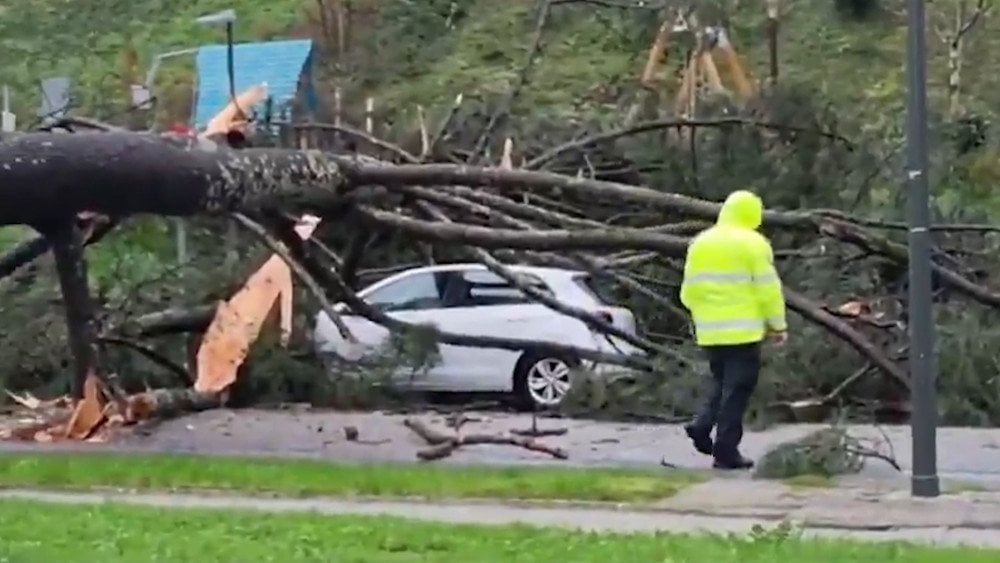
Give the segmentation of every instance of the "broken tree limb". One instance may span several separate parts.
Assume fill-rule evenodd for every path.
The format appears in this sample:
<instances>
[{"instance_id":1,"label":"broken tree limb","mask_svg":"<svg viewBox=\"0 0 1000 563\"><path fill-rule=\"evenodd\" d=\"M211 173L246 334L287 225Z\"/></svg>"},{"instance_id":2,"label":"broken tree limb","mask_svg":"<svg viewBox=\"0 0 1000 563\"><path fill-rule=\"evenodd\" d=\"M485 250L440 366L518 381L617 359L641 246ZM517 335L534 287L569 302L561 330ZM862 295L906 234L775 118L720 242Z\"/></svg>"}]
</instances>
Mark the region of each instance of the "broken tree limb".
<instances>
[{"instance_id":1,"label":"broken tree limb","mask_svg":"<svg viewBox=\"0 0 1000 563\"><path fill-rule=\"evenodd\" d=\"M236 212L232 214L237 222L260 239L268 242L268 245L273 252L282 258L296 276L318 300L324 312L328 315L342 337L351 342L357 342L357 340L338 313L322 288L309 271L293 258L286 246L276 239L260 224L241 213Z\"/></svg>"},{"instance_id":2,"label":"broken tree limb","mask_svg":"<svg viewBox=\"0 0 1000 563\"><path fill-rule=\"evenodd\" d=\"M598 221L582 220L557 212L515 202L503 197L458 186L453 186L448 190L454 193L444 193L415 186L405 186L398 189L422 199L428 199L471 212L485 215L504 224L526 230L533 230L537 228L529 222L504 214L500 210L530 210L529 217L561 226L578 225L604 228L604 224ZM608 269L611 264L598 257L573 253L570 259L566 259L561 256L547 256L544 263L551 263L567 268L575 268L582 266L592 274L610 279L654 301L686 320L687 316L675 306L673 302L650 290L634 280ZM692 226L677 224L664 227L702 228L701 224ZM471 200L479 200L482 204Z\"/></svg>"},{"instance_id":3,"label":"broken tree limb","mask_svg":"<svg viewBox=\"0 0 1000 563\"><path fill-rule=\"evenodd\" d=\"M4 203L0 208L0 225L20 224L43 225L57 223L83 210L120 217L142 213L183 216L198 213L253 208L279 202L286 208L309 203L326 205L341 195L343 183L337 162L321 152L268 149L231 150L205 141L183 141L145 133L100 132L67 134L31 133L0 143L0 190Z\"/></svg>"},{"instance_id":4,"label":"broken tree limb","mask_svg":"<svg viewBox=\"0 0 1000 563\"><path fill-rule=\"evenodd\" d=\"M822 226L821 233L851 243L866 251L888 257L898 264L907 264L909 259L908 251L906 246L862 229L851 222L846 222L838 220L829 220ZM941 280L962 293L986 305L996 308L1000 308L1000 294L970 280L954 270L932 261L931 265L933 272L939 276Z\"/></svg>"},{"instance_id":5,"label":"broken tree limb","mask_svg":"<svg viewBox=\"0 0 1000 563\"><path fill-rule=\"evenodd\" d=\"M477 245L486 248L502 248L544 250L589 249L620 249L655 250L671 256L683 256L687 247L687 240L680 237L649 232L631 232L624 234L617 229L521 231L509 229L497 229L465 224L448 224L432 223L366 207L355 210L361 218L379 226L397 229L419 238L445 243Z\"/></svg>"},{"instance_id":6,"label":"broken tree limb","mask_svg":"<svg viewBox=\"0 0 1000 563\"><path fill-rule=\"evenodd\" d=\"M547 445L530 438L512 435L490 434L447 435L432 429L419 420L407 418L403 423L432 447L417 452L417 457L424 461L430 461L447 457L460 447L480 444L511 445L538 452L545 453L558 459L568 459L568 454L564 449Z\"/></svg>"},{"instance_id":7,"label":"broken tree limb","mask_svg":"<svg viewBox=\"0 0 1000 563\"><path fill-rule=\"evenodd\" d=\"M203 393L191 388L167 388L165 389L156 389L132 395L126 399L127 409L123 416L126 422L130 423L157 418L167 418L187 413L203 411L221 407L225 397L225 393Z\"/></svg>"},{"instance_id":8,"label":"broken tree limb","mask_svg":"<svg viewBox=\"0 0 1000 563\"><path fill-rule=\"evenodd\" d=\"M673 193L657 191L649 188L529 170L513 170L442 164L389 166L360 161L343 163L341 170L354 185L459 185L492 187L504 189L530 189L561 190L611 199L626 200L714 221L722 204ZM765 225L824 234L886 256L900 264L905 264L908 259L904 246L864 230L843 213L826 210L810 211L769 211L764 212ZM476 231L476 237L469 231L450 229L434 229L416 220L375 211L381 222L399 228L404 226L440 242L459 242L484 246L491 235L485 231ZM969 280L960 274L936 263L934 269L946 283L982 303L1000 308L1000 295ZM505 245L512 241L527 241L532 238L507 237L510 233L493 233L494 244ZM542 249L552 248L535 239L528 244L543 244ZM663 251L663 247L651 244L649 248ZM520 246L535 249L539 246Z\"/></svg>"},{"instance_id":9,"label":"broken tree limb","mask_svg":"<svg viewBox=\"0 0 1000 563\"><path fill-rule=\"evenodd\" d=\"M715 221L722 204L673 193L625 184L523 169L507 170L501 168L443 164L403 165L390 165L361 162L341 161L341 171L354 186L371 185L389 186L394 185L458 185L492 187L500 189L516 189L562 191L621 201L629 201ZM773 210L763 213L766 224L816 232L818 219L807 212L782 212Z\"/></svg>"},{"instance_id":10,"label":"broken tree limb","mask_svg":"<svg viewBox=\"0 0 1000 563\"><path fill-rule=\"evenodd\" d=\"M885 373L889 375L907 389L910 389L910 382L906 372L892 361L867 338L843 320L828 312L805 296L785 286L784 290L787 306L803 317L823 326L850 345L863 356Z\"/></svg>"}]
</instances>

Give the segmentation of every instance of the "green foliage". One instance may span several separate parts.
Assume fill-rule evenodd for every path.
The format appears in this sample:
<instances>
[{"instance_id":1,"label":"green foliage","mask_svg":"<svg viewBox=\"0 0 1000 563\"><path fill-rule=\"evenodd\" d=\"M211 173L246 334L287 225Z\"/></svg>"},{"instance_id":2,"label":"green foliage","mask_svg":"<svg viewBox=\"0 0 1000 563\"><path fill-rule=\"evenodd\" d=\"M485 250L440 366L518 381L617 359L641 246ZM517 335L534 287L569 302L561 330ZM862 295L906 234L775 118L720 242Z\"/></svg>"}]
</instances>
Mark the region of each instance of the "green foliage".
<instances>
[{"instance_id":1,"label":"green foliage","mask_svg":"<svg viewBox=\"0 0 1000 563\"><path fill-rule=\"evenodd\" d=\"M0 7L0 49L4 54L0 63L0 74L11 89L16 110L21 116L22 124L27 125L39 105L39 83L43 78L64 75L74 80L73 100L77 113L105 118L122 112L129 104L126 79L144 81L146 72L156 54L226 41L222 28L202 26L194 21L198 16L228 8L236 9L239 19L235 27L236 41L267 39L283 35L301 18L302 0L75 0L71 3L57 0L33 0L30 8ZM181 80L189 90L193 85L189 71L183 78L171 74L169 69L179 61L175 60L164 63L161 83L168 91ZM125 52L131 47L139 57L138 73L130 76L123 63Z\"/></svg>"},{"instance_id":2,"label":"green foliage","mask_svg":"<svg viewBox=\"0 0 1000 563\"><path fill-rule=\"evenodd\" d=\"M858 472L862 467L864 461L855 446L855 441L843 429L836 427L828 427L814 432L800 439L791 442L780 444L768 452L757 462L754 472L754 477L770 479L784 479L804 475L832 476Z\"/></svg>"}]
</instances>

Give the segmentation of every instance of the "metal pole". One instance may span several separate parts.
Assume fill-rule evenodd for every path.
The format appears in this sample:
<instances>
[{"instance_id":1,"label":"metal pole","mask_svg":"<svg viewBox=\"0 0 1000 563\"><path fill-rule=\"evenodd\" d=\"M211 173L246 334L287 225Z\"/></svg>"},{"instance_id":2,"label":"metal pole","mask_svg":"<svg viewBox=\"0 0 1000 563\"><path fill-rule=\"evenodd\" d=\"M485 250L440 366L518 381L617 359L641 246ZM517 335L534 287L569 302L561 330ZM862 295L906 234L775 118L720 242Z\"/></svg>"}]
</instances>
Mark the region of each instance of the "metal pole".
<instances>
[{"instance_id":1,"label":"metal pole","mask_svg":"<svg viewBox=\"0 0 1000 563\"><path fill-rule=\"evenodd\" d=\"M912 462L911 495L923 497L935 497L941 494L936 461L936 432L937 420L935 331L932 306L929 196L927 138L925 0L908 0L907 92L907 156L906 187L908 191L909 247L909 293L910 371L913 409L911 414Z\"/></svg>"},{"instance_id":2,"label":"metal pole","mask_svg":"<svg viewBox=\"0 0 1000 563\"><path fill-rule=\"evenodd\" d=\"M236 102L235 80L234 63L234 23L230 21L226 23L227 45L227 69L231 99L235 105Z\"/></svg>"},{"instance_id":3,"label":"metal pole","mask_svg":"<svg viewBox=\"0 0 1000 563\"><path fill-rule=\"evenodd\" d=\"M238 112L242 111L237 102L235 86L234 55L234 22L228 21L226 24L227 46L227 69L231 101ZM225 245L226 249L224 263L225 266L230 268L238 261L238 239L237 226L233 220L227 223L226 241Z\"/></svg>"}]
</instances>

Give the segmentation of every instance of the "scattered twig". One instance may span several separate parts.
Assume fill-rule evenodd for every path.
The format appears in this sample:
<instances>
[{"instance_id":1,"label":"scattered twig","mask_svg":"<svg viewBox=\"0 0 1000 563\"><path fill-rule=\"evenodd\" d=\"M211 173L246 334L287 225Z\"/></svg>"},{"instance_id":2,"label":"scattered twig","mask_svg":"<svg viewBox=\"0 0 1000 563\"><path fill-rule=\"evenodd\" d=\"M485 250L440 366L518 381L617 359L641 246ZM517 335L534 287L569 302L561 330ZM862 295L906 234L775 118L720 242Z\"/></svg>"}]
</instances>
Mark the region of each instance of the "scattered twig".
<instances>
[{"instance_id":1,"label":"scattered twig","mask_svg":"<svg viewBox=\"0 0 1000 563\"><path fill-rule=\"evenodd\" d=\"M561 448L549 446L531 439L517 436L496 434L446 435L431 428L418 420L407 418L402 423L423 439L431 447L417 452L417 457L425 462L450 456L454 451L463 446L483 444L510 445L547 454L558 459L568 459L568 453Z\"/></svg>"}]
</instances>

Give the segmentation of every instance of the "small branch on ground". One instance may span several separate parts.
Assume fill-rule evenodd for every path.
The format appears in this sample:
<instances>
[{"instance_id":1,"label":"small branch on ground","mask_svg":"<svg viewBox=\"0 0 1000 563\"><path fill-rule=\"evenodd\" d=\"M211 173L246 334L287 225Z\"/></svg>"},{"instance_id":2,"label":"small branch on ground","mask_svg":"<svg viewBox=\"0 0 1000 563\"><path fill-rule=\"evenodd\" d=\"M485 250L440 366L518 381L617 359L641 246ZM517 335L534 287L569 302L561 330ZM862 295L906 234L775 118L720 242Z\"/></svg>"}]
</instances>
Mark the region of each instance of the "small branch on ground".
<instances>
[{"instance_id":1,"label":"small branch on ground","mask_svg":"<svg viewBox=\"0 0 1000 563\"><path fill-rule=\"evenodd\" d=\"M563 449L546 445L532 439L509 435L491 434L447 435L433 429L418 420L408 418L403 421L404 425L423 439L431 447L417 452L417 457L424 461L430 461L450 456L454 451L463 446L482 444L510 445L547 454L558 459L568 459L568 453Z\"/></svg>"}]
</instances>

